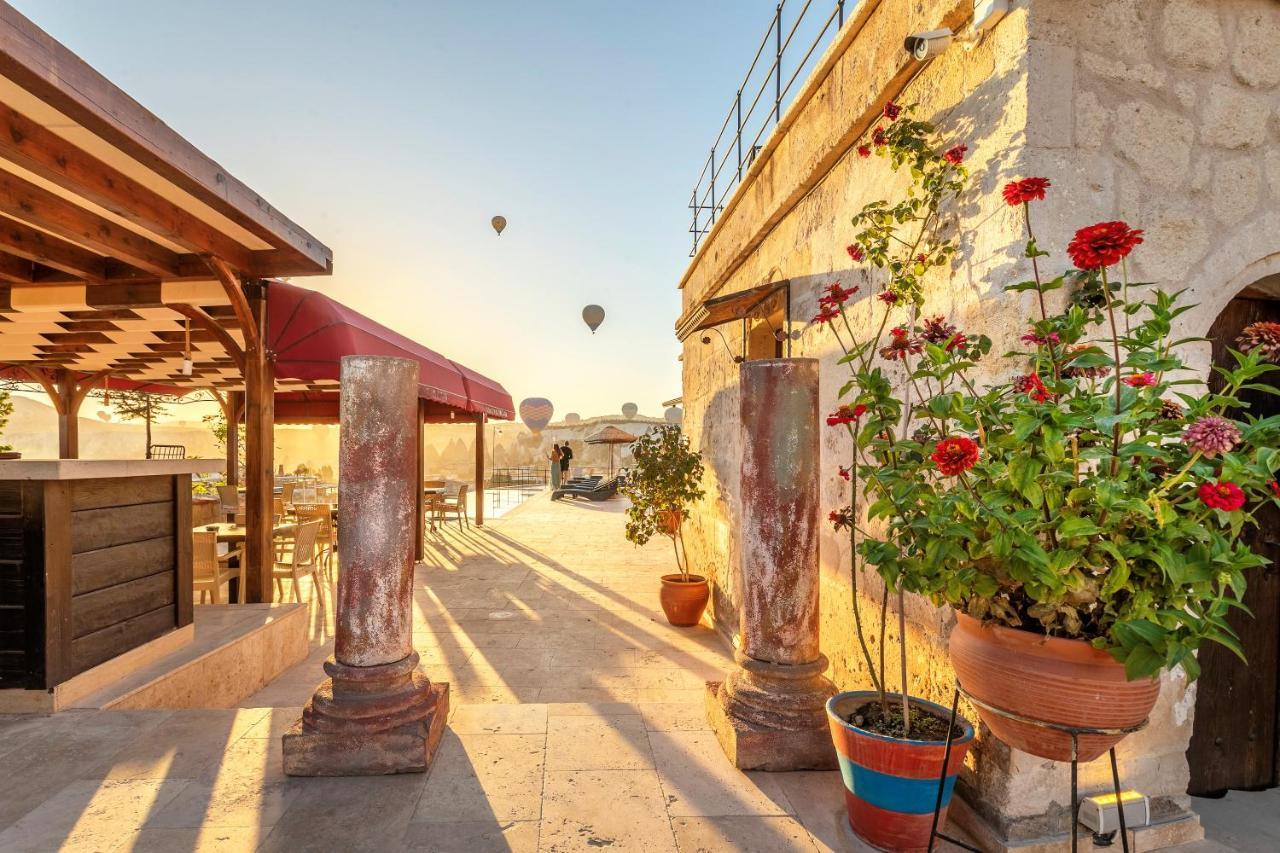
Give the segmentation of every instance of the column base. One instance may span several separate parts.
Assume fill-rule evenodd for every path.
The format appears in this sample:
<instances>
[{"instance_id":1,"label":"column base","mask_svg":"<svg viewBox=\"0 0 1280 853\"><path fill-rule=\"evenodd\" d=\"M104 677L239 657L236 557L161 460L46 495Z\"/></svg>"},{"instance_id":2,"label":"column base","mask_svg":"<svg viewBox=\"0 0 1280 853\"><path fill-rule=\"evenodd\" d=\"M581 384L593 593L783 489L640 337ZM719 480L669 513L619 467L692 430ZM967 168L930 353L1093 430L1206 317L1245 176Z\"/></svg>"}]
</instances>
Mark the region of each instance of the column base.
<instances>
[{"instance_id":1,"label":"column base","mask_svg":"<svg viewBox=\"0 0 1280 853\"><path fill-rule=\"evenodd\" d=\"M723 681L707 681L705 703L708 721L729 760L738 768L744 770L784 771L838 769L837 758L829 728L825 723L783 728L771 727L736 716L729 711Z\"/></svg>"},{"instance_id":2,"label":"column base","mask_svg":"<svg viewBox=\"0 0 1280 853\"><path fill-rule=\"evenodd\" d=\"M449 712L449 684L430 682L425 673L417 669L418 656L414 653L400 662L376 667L348 667L331 660L324 667L333 676L322 683L306 706L301 717L282 737L284 773L293 776L352 776L426 772L441 738Z\"/></svg>"}]
</instances>

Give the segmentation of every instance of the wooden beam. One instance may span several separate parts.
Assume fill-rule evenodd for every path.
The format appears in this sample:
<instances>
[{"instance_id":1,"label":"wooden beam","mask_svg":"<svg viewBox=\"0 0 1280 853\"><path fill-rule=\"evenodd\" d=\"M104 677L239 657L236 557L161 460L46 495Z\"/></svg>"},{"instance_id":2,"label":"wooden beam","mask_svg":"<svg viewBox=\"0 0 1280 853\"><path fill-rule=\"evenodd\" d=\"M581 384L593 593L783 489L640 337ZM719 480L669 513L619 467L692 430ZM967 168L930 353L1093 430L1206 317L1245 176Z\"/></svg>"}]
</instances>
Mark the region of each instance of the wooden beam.
<instances>
[{"instance_id":1,"label":"wooden beam","mask_svg":"<svg viewBox=\"0 0 1280 853\"><path fill-rule=\"evenodd\" d=\"M31 261L6 253L0 253L0 281L29 284L35 281L35 266Z\"/></svg>"},{"instance_id":2,"label":"wooden beam","mask_svg":"<svg viewBox=\"0 0 1280 853\"><path fill-rule=\"evenodd\" d=\"M240 441L239 425L243 412L245 394L241 391L230 391L225 395L228 403L227 418L228 429L226 445L227 459L227 481L229 485L238 486L240 481L239 471Z\"/></svg>"},{"instance_id":3,"label":"wooden beam","mask_svg":"<svg viewBox=\"0 0 1280 853\"><path fill-rule=\"evenodd\" d=\"M474 519L477 526L483 526L484 520L484 499L485 495L484 480L485 447L484 432L486 417L480 412L476 417L475 460L475 504Z\"/></svg>"},{"instance_id":4,"label":"wooden beam","mask_svg":"<svg viewBox=\"0 0 1280 853\"><path fill-rule=\"evenodd\" d=\"M290 274L304 275L330 272L332 255L328 248L273 207L82 60L5 2L0 4L0 73L83 127L273 246L287 250L296 257Z\"/></svg>"},{"instance_id":5,"label":"wooden beam","mask_svg":"<svg viewBox=\"0 0 1280 853\"><path fill-rule=\"evenodd\" d=\"M147 230L165 237L197 254L214 254L245 270L252 264L251 251L168 200L6 105L0 103L0 156L37 175Z\"/></svg>"},{"instance_id":6,"label":"wooden beam","mask_svg":"<svg viewBox=\"0 0 1280 853\"><path fill-rule=\"evenodd\" d=\"M70 371L60 368L56 373L56 386L61 403L58 414L59 430L59 459L78 459L78 400L76 400L76 383L74 374Z\"/></svg>"},{"instance_id":7,"label":"wooden beam","mask_svg":"<svg viewBox=\"0 0 1280 853\"><path fill-rule=\"evenodd\" d=\"M155 242L57 195L8 172L0 172L0 213L25 222L160 277L177 277L180 271L179 255Z\"/></svg>"},{"instance_id":8,"label":"wooden beam","mask_svg":"<svg viewBox=\"0 0 1280 853\"><path fill-rule=\"evenodd\" d=\"M176 303L165 306L189 319L192 323L214 336L233 360L242 374L245 370L245 357L244 352L239 345L226 329L219 325L217 321L197 306L180 303Z\"/></svg>"},{"instance_id":9,"label":"wooden beam","mask_svg":"<svg viewBox=\"0 0 1280 853\"><path fill-rule=\"evenodd\" d=\"M226 262L214 256L209 256L204 259L209 268L222 285L224 291L227 295L245 340L245 353L256 347L260 347L265 339L266 326L259 326L238 275Z\"/></svg>"},{"instance_id":10,"label":"wooden beam","mask_svg":"<svg viewBox=\"0 0 1280 853\"><path fill-rule=\"evenodd\" d=\"M105 281L107 277L106 259L64 240L6 217L0 217L0 247L8 253L78 277L91 282Z\"/></svg>"},{"instance_id":11,"label":"wooden beam","mask_svg":"<svg viewBox=\"0 0 1280 853\"><path fill-rule=\"evenodd\" d=\"M272 602L273 593L271 572L274 564L273 517L274 476L273 472L274 388L273 365L261 343L265 335L267 318L266 287L263 283L246 284L246 300L252 311L250 325L244 328L246 340L245 394L246 404L246 530L247 601L252 602Z\"/></svg>"}]
</instances>

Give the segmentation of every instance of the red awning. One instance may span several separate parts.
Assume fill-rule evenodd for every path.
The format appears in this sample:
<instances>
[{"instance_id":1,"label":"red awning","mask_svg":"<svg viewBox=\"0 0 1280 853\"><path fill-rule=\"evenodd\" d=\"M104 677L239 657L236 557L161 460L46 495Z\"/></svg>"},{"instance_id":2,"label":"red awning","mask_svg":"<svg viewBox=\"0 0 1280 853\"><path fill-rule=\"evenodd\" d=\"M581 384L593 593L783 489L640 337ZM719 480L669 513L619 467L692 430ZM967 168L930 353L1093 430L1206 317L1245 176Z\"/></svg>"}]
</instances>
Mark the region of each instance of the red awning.
<instances>
[{"instance_id":1,"label":"red awning","mask_svg":"<svg viewBox=\"0 0 1280 853\"><path fill-rule=\"evenodd\" d=\"M276 378L316 383L311 390L277 392L276 401L277 421L336 420L338 393L332 386L340 377L340 359L347 355L392 356L416 360L420 366L419 397L442 411L469 413L510 420L514 415L514 405L508 392L499 384L391 330L323 294L274 280L268 284L268 348L274 354Z\"/></svg>"}]
</instances>

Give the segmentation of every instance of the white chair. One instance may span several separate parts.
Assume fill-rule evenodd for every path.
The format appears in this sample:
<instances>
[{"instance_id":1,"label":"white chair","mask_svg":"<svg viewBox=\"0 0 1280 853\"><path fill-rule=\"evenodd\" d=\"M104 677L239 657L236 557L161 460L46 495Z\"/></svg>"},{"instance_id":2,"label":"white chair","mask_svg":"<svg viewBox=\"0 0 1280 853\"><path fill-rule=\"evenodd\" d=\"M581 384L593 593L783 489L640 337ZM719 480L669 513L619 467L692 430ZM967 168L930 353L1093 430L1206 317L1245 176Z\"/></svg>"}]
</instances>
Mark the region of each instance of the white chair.
<instances>
[{"instance_id":1,"label":"white chair","mask_svg":"<svg viewBox=\"0 0 1280 853\"><path fill-rule=\"evenodd\" d=\"M311 576L321 608L325 608L324 584L316 558L316 542L320 527L320 521L309 521L300 524L296 527L294 545L288 562L274 562L272 574L277 590L277 600L283 600L283 586L281 582L283 578L291 578L294 597L301 604L300 581L303 576Z\"/></svg>"},{"instance_id":2,"label":"white chair","mask_svg":"<svg viewBox=\"0 0 1280 853\"><path fill-rule=\"evenodd\" d=\"M210 596L212 604L221 604L221 589L223 584L234 578L238 580L238 602L244 604L247 590L244 561L237 567L230 567L226 562L243 554L240 548L221 555L217 551L217 536L216 532L200 531L193 533L193 586L200 596L200 603L205 603L206 593Z\"/></svg>"}]
</instances>

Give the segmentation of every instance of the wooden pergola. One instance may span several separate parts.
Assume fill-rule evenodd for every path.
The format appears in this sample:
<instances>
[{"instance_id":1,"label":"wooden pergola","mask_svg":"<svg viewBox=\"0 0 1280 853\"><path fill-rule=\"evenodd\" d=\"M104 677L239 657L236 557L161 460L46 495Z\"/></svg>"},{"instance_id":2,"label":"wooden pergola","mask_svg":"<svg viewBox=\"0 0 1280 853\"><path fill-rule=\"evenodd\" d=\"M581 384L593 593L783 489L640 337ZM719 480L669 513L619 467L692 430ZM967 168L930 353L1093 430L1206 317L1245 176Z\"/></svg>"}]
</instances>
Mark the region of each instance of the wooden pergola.
<instances>
[{"instance_id":1,"label":"wooden pergola","mask_svg":"<svg viewBox=\"0 0 1280 853\"><path fill-rule=\"evenodd\" d=\"M189 330L196 346L213 341L221 350L201 364L204 371L235 371L243 386L246 429L247 561L256 570L249 589L254 600L269 601L271 560L273 368L266 346L266 278L330 274L331 251L7 3L0 3L0 280L9 284L6 318L57 324L56 337L24 340L19 328L0 322L0 358L46 389L59 412L61 456L77 456L76 415L87 392L108 380L119 387L190 388L210 377L180 372ZM158 339L131 341L130 334Z\"/></svg>"}]
</instances>

